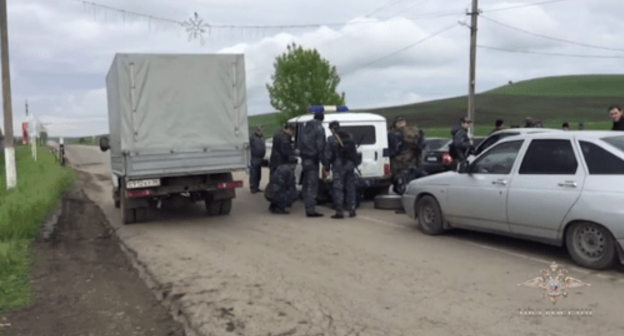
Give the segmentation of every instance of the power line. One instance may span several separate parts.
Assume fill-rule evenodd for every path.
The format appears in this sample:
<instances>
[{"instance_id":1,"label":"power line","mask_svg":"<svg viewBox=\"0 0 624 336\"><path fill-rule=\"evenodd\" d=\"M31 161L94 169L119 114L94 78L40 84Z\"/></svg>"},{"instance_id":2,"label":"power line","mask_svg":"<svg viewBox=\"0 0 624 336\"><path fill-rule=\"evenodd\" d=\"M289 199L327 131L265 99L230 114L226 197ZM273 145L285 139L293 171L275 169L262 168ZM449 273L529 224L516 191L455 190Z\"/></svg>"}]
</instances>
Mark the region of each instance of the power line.
<instances>
[{"instance_id":1,"label":"power line","mask_svg":"<svg viewBox=\"0 0 624 336\"><path fill-rule=\"evenodd\" d=\"M519 8L523 8L527 7L536 6L553 3L568 1L571 1L569 0L549 0L551 1L546 1L528 4L519 5L506 7L499 8L488 10L484 10L484 12L494 12L510 10Z\"/></svg>"},{"instance_id":2,"label":"power line","mask_svg":"<svg viewBox=\"0 0 624 336\"><path fill-rule=\"evenodd\" d=\"M388 21L378 21L376 22L344 22L322 23L296 24L266 25L247 25L225 24L211 24L208 26L212 29L218 28L225 29L292 29L319 28L325 26L342 26L368 24L380 24ZM130 15L156 21L162 21L171 24L176 24L183 25L184 22L172 19L160 17L129 11L122 9L99 4L89 1L73 0L93 7L121 13L125 15ZM438 18L458 15L463 13L455 12L434 12L432 13L425 13L421 16L409 18L405 19L413 21L417 20Z\"/></svg>"},{"instance_id":3,"label":"power line","mask_svg":"<svg viewBox=\"0 0 624 336\"><path fill-rule=\"evenodd\" d=\"M378 8L366 15L365 16L365 17L369 17L376 13L377 13L383 10L401 2L406 1L404 0L399 0L387 4Z\"/></svg>"},{"instance_id":4,"label":"power line","mask_svg":"<svg viewBox=\"0 0 624 336\"><path fill-rule=\"evenodd\" d=\"M403 48L399 50L393 52L387 55L365 64L352 70L342 74L342 76L345 76L361 69L369 66L380 61L388 58L402 52L411 48L430 39L443 33L457 26L459 24L455 23L454 24L432 34L422 39Z\"/></svg>"},{"instance_id":5,"label":"power line","mask_svg":"<svg viewBox=\"0 0 624 336\"><path fill-rule=\"evenodd\" d=\"M575 54L553 53L548 53L527 51L512 49L480 45L478 45L478 48L485 49L500 51L514 53L533 54L537 55L556 56L564 57L585 58L591 58L612 59L623 59L624 56L604 55L589 55Z\"/></svg>"},{"instance_id":6,"label":"power line","mask_svg":"<svg viewBox=\"0 0 624 336\"><path fill-rule=\"evenodd\" d=\"M561 42L572 44L585 47L607 50L624 52L624 49L613 48L607 47L598 46L584 43L567 40L559 38L553 37L531 32L520 28L508 25L482 15L481 17L489 21L507 28L525 33L531 35L543 38Z\"/></svg>"}]
</instances>

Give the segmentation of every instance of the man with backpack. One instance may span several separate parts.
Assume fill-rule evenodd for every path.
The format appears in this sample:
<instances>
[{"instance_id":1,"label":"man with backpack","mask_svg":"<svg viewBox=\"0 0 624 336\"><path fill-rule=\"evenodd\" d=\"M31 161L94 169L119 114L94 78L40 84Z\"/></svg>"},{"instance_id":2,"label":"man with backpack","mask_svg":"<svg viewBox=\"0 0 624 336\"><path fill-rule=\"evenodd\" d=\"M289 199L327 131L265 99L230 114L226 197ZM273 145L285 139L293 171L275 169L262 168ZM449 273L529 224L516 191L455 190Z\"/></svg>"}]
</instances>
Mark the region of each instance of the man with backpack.
<instances>
[{"instance_id":1,"label":"man with backpack","mask_svg":"<svg viewBox=\"0 0 624 336\"><path fill-rule=\"evenodd\" d=\"M357 151L356 144L351 134L341 131L339 122L334 121L330 123L329 127L333 134L328 138L325 153L325 159L327 163L325 167L326 171L331 168L333 181L332 192L332 197L336 214L330 218L337 219L343 219L345 207L349 212L349 217L356 217L356 210L357 194L356 190L357 180L355 170L362 161L361 155Z\"/></svg>"}]
</instances>

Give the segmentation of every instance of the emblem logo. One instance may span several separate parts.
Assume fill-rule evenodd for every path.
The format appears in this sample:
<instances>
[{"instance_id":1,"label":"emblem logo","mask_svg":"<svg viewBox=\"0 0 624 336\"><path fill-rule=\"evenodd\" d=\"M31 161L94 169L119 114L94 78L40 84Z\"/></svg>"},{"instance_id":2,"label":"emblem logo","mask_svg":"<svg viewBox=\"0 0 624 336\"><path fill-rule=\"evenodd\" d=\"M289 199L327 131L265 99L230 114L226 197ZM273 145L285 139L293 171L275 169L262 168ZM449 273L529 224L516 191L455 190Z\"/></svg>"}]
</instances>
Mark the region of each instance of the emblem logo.
<instances>
[{"instance_id":1,"label":"emblem logo","mask_svg":"<svg viewBox=\"0 0 624 336\"><path fill-rule=\"evenodd\" d=\"M554 305L558 301L560 297L567 297L567 290L570 289L585 287L591 285L565 275L569 272L564 269L559 269L559 265L554 262L547 270L540 270L541 276L517 285L532 288L537 288L540 290L542 297L548 297Z\"/></svg>"}]
</instances>

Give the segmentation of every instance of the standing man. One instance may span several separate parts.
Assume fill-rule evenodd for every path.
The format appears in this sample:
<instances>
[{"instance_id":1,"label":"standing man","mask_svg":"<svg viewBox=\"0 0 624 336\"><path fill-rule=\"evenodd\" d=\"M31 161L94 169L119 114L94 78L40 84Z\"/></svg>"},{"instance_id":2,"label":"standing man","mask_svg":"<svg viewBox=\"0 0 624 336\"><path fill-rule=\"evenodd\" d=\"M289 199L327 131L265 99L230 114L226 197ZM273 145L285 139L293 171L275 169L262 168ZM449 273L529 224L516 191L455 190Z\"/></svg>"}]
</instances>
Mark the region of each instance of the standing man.
<instances>
[{"instance_id":1,"label":"standing man","mask_svg":"<svg viewBox=\"0 0 624 336\"><path fill-rule=\"evenodd\" d=\"M501 119L497 119L495 123L495 128L487 135L490 135L495 132L502 130L505 128L504 125L504 121Z\"/></svg>"},{"instance_id":2,"label":"standing man","mask_svg":"<svg viewBox=\"0 0 624 336\"><path fill-rule=\"evenodd\" d=\"M299 197L299 193L296 188L296 181L294 171L298 160L293 156L289 156L286 163L280 165L274 172L271 187L272 187L273 197L269 209L274 214L290 214L286 210L286 208L291 206Z\"/></svg>"},{"instance_id":3,"label":"standing man","mask_svg":"<svg viewBox=\"0 0 624 336\"><path fill-rule=\"evenodd\" d=\"M579 130L586 130L586 128L583 122L581 122L580 124L579 122L578 129Z\"/></svg>"},{"instance_id":4,"label":"standing man","mask_svg":"<svg viewBox=\"0 0 624 336\"><path fill-rule=\"evenodd\" d=\"M329 137L325 151L326 160L328 164L325 168L326 172L331 167L333 181L332 192L332 197L336 214L330 218L337 219L343 219L345 206L349 213L349 217L353 218L357 215L355 209L357 200L355 168L361 163L361 157L357 152L355 141L349 133L341 132L339 123L336 121L332 121L329 126L335 135Z\"/></svg>"},{"instance_id":5,"label":"standing man","mask_svg":"<svg viewBox=\"0 0 624 336\"><path fill-rule=\"evenodd\" d=\"M395 120L388 134L388 144L390 161L392 173L393 176L397 176L405 167L399 159L400 154L404 152L407 146L406 145L403 131L406 125L405 118L399 116Z\"/></svg>"},{"instance_id":6,"label":"standing man","mask_svg":"<svg viewBox=\"0 0 624 336\"><path fill-rule=\"evenodd\" d=\"M263 130L261 127L257 127L254 134L250 135L250 148L251 156L250 175L249 180L251 192L253 194L263 191L259 187L261 178L261 174L262 162L266 153L266 145L263 138Z\"/></svg>"},{"instance_id":7,"label":"standing man","mask_svg":"<svg viewBox=\"0 0 624 336\"><path fill-rule=\"evenodd\" d=\"M279 166L283 164L288 163L289 157L294 155L294 150L291 139L294 132L294 127L289 124L285 124L282 130L273 137L273 142L269 165L270 170L269 183L265 190L265 197L267 200L271 200L273 196L273 192L272 183L273 175Z\"/></svg>"},{"instance_id":8,"label":"standing man","mask_svg":"<svg viewBox=\"0 0 624 336\"><path fill-rule=\"evenodd\" d=\"M615 105L610 107L609 108L609 113L611 118L613 122L613 126L612 130L617 131L624 131L624 118L622 118L622 109L619 105Z\"/></svg>"},{"instance_id":9,"label":"standing man","mask_svg":"<svg viewBox=\"0 0 624 336\"><path fill-rule=\"evenodd\" d=\"M569 123L567 122L566 122L562 124L562 129L565 131L569 131L570 129Z\"/></svg>"},{"instance_id":10,"label":"standing man","mask_svg":"<svg viewBox=\"0 0 624 336\"><path fill-rule=\"evenodd\" d=\"M319 183L319 164L321 163L326 167L326 162L324 159L324 154L326 142L326 135L322 123L324 116L324 112L319 112L314 115L314 119L306 123L302 130L300 146L300 152L302 160L303 178L303 187L302 191L305 204L306 217L322 217L324 214L317 213L315 209Z\"/></svg>"},{"instance_id":11,"label":"standing man","mask_svg":"<svg viewBox=\"0 0 624 336\"><path fill-rule=\"evenodd\" d=\"M453 137L453 141L451 146L450 155L455 159L453 163L458 163L465 160L471 147L470 140L468 136L468 131L472 125L472 120L465 118L461 118L459 124L453 127L451 133Z\"/></svg>"}]
</instances>

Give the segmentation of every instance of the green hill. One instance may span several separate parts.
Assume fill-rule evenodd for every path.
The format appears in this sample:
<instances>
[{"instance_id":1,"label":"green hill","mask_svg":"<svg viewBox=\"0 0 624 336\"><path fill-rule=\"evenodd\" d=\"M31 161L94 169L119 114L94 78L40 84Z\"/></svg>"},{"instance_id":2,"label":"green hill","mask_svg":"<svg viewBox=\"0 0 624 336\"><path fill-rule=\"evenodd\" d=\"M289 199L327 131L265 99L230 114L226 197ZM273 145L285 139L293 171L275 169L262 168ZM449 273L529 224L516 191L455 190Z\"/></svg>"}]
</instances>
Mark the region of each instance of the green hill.
<instances>
[{"instance_id":1,"label":"green hill","mask_svg":"<svg viewBox=\"0 0 624 336\"><path fill-rule=\"evenodd\" d=\"M541 119L547 127L560 128L563 122L569 122L574 130L579 122L584 122L588 129L609 129L611 125L608 118L607 107L613 104L624 104L624 75L588 75L541 78L510 84L475 96L476 113L475 135L486 135L492 128L495 120L499 118L504 119L507 126L520 125L525 118ZM467 113L467 97L460 97L406 105L373 109L367 111L385 116L389 121L400 115L405 117L409 123L417 125L425 129L427 136L440 136L449 137L450 126ZM265 134L268 138L279 128L272 113L248 118L251 127L261 124L265 127Z\"/></svg>"}]
</instances>

